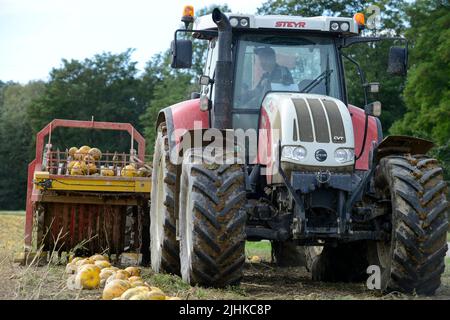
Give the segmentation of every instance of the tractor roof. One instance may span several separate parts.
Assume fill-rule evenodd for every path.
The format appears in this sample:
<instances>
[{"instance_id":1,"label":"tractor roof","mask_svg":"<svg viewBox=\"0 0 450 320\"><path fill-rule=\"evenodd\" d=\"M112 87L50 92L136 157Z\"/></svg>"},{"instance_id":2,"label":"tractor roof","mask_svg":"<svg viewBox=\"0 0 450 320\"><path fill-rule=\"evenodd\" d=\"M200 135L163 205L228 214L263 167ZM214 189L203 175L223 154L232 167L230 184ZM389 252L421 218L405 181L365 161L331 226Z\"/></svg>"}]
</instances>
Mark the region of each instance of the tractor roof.
<instances>
[{"instance_id":1,"label":"tractor roof","mask_svg":"<svg viewBox=\"0 0 450 320\"><path fill-rule=\"evenodd\" d=\"M238 29L260 29L283 30L322 31L320 32L338 33L349 36L358 34L359 32L357 23L353 18L333 17L326 16L308 17L295 16L275 15L259 16L251 15L226 13L230 20L232 27ZM208 30L217 29L217 27L213 21L211 15L196 17L194 28L198 30ZM338 27L336 30L336 23L336 22Z\"/></svg>"}]
</instances>

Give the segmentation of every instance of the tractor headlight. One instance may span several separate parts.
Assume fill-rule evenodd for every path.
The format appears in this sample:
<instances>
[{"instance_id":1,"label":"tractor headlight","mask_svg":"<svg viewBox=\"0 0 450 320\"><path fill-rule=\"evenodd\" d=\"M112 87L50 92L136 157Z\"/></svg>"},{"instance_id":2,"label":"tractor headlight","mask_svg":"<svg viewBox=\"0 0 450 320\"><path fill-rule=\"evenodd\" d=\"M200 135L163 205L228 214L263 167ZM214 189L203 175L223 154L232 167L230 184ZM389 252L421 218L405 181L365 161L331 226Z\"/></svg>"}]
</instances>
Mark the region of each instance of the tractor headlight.
<instances>
[{"instance_id":1,"label":"tractor headlight","mask_svg":"<svg viewBox=\"0 0 450 320\"><path fill-rule=\"evenodd\" d=\"M293 160L300 161L306 158L306 156L307 152L305 148L300 146L299 147L289 146L285 146L282 150L282 158L292 159Z\"/></svg>"},{"instance_id":2,"label":"tractor headlight","mask_svg":"<svg viewBox=\"0 0 450 320\"><path fill-rule=\"evenodd\" d=\"M340 148L336 150L334 156L336 161L340 163L344 163L348 162L353 161L354 157L354 151L353 149L345 148Z\"/></svg>"}]
</instances>

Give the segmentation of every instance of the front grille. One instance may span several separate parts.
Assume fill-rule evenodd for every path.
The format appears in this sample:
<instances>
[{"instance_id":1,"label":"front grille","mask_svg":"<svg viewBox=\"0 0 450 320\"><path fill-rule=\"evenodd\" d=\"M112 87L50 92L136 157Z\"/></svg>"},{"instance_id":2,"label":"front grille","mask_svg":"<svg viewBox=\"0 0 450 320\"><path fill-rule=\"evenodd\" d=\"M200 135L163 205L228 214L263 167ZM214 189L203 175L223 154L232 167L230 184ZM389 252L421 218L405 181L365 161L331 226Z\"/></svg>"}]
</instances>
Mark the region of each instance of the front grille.
<instances>
[{"instance_id":1,"label":"front grille","mask_svg":"<svg viewBox=\"0 0 450 320\"><path fill-rule=\"evenodd\" d=\"M299 141L306 142L330 143L330 138L333 143L345 143L346 141L345 130L339 108L334 101L326 100L313 99L307 98L309 99L292 99L296 111L298 127L298 135L295 134L292 136L299 137ZM297 131L297 126L294 126L294 130Z\"/></svg>"}]
</instances>

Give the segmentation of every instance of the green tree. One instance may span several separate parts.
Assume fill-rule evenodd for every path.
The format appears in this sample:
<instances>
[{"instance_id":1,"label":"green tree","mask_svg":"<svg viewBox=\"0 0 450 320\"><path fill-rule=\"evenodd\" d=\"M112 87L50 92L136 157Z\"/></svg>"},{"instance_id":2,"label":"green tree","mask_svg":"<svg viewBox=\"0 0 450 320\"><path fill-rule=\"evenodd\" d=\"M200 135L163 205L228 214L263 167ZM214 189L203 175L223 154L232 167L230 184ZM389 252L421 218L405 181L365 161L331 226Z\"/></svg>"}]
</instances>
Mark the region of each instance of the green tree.
<instances>
[{"instance_id":1,"label":"green tree","mask_svg":"<svg viewBox=\"0 0 450 320\"><path fill-rule=\"evenodd\" d=\"M395 123L392 129L392 133L413 135L433 140L437 145L434 154L443 162L447 175L450 180L450 43L450 6L448 1L428 0L414 2L407 10L411 27L406 34L411 39L413 48L410 60L411 65L404 94L407 105L407 111L404 118Z\"/></svg>"},{"instance_id":2,"label":"green tree","mask_svg":"<svg viewBox=\"0 0 450 320\"><path fill-rule=\"evenodd\" d=\"M27 85L13 84L8 84L4 86L1 94L2 100L0 115L0 208L4 210L11 210L24 209L27 189L27 172L28 164L33 157L34 147L31 142L32 131L27 116L27 111L33 100L41 97L45 89L44 82L31 82Z\"/></svg>"},{"instance_id":3,"label":"green tree","mask_svg":"<svg viewBox=\"0 0 450 320\"><path fill-rule=\"evenodd\" d=\"M98 54L91 58L83 61L63 59L61 68L53 69L50 73L50 79L46 86L45 94L31 105L28 113L33 133L37 132L49 122L55 118L81 120L91 120L132 123L140 131L139 117L144 111L152 89L145 86L150 84L139 77L135 62L131 60L132 49L119 54L106 53ZM87 131L79 130L57 129L54 134L54 147L62 149L86 144L98 147L105 151L129 151L130 138L127 133L108 132L91 130Z\"/></svg>"}]
</instances>

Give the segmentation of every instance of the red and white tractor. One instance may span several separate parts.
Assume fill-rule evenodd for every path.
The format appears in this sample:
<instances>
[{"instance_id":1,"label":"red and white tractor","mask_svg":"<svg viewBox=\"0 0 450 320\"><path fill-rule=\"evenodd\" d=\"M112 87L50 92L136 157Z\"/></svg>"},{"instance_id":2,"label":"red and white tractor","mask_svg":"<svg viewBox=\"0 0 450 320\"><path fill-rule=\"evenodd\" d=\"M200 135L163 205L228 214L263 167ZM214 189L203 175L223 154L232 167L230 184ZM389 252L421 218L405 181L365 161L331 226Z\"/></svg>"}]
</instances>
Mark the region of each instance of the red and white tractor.
<instances>
[{"instance_id":1,"label":"red and white tractor","mask_svg":"<svg viewBox=\"0 0 450 320\"><path fill-rule=\"evenodd\" d=\"M383 137L380 120L381 103L367 103L368 93L379 92L379 83L367 83L361 71L362 89L367 99L363 109L349 104L343 62L347 58L359 68L358 63L343 53L343 49L356 43L380 41L386 38L360 36L364 18L360 13L351 18L335 17L261 16L223 13L217 8L210 15L194 18L192 7L187 7L183 19L187 28L177 30L172 45L172 68L190 68L192 64L192 42L186 35L209 42L203 74L200 78L201 92L193 94L192 99L160 110L157 122L157 137L154 154L150 216L151 260L154 271L180 274L188 283L217 287L238 284L243 275L245 241L271 240L276 263L283 265L306 263L314 279L322 281L358 281L368 277L367 268L372 265L380 267L381 290L433 294L440 284L440 278L445 266L448 203L445 198L446 186L439 163L425 154L434 146L431 142L413 137L397 136ZM388 71L395 75L406 75L407 45L390 48Z\"/></svg>"}]
</instances>

